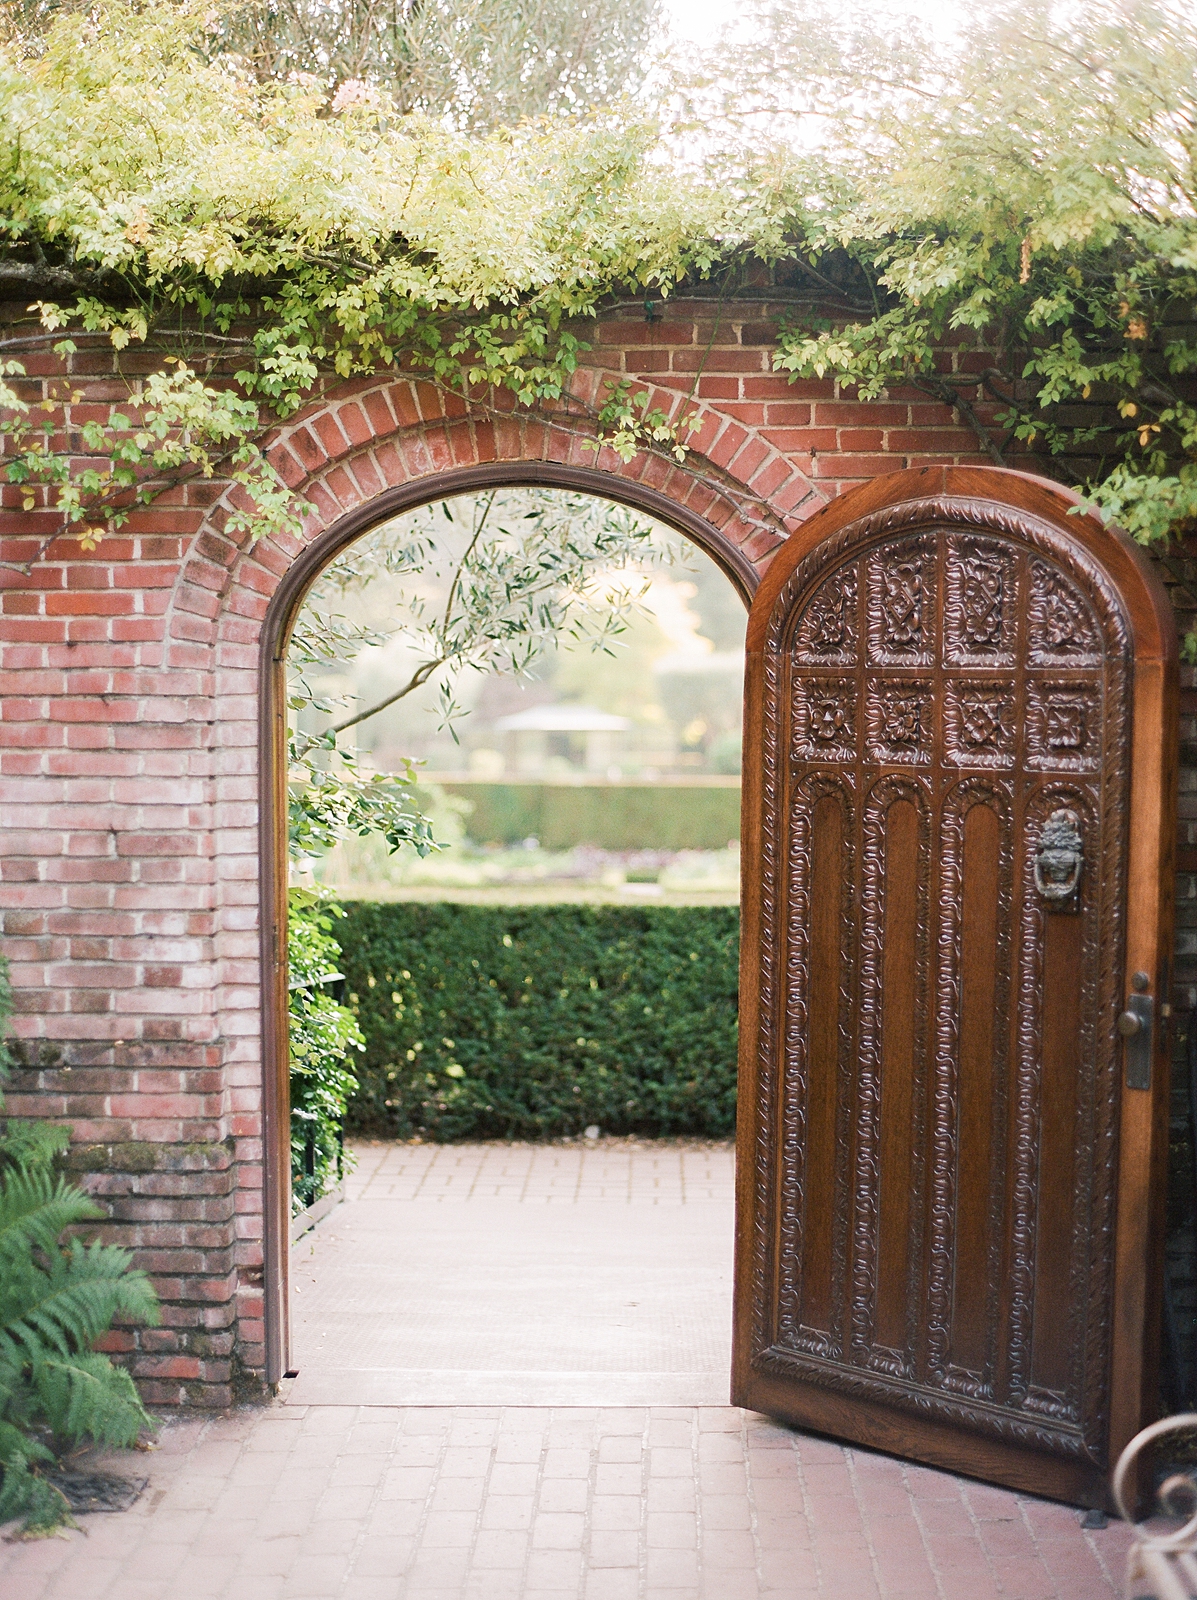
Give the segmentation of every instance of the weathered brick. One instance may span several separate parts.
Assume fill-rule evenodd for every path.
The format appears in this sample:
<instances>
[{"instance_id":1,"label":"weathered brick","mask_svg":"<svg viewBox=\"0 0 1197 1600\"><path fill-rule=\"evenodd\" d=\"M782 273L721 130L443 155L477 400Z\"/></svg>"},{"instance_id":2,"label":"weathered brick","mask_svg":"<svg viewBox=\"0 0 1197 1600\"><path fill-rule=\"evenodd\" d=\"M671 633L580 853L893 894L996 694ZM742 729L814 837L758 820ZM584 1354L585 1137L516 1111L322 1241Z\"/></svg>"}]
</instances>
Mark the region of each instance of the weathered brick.
<instances>
[{"instance_id":1,"label":"weathered brick","mask_svg":"<svg viewBox=\"0 0 1197 1600\"><path fill-rule=\"evenodd\" d=\"M696 394L702 421L684 466L643 451L626 465L607 449L596 459L600 469L657 489L707 519L718 538L764 568L785 532L841 488L908 462L978 460L974 436L949 409L911 388L865 404L827 380L790 381L770 368L777 316L763 275L752 301L672 300L649 325L638 301L604 315L571 388L576 414L554 405L530 414L509 396L482 394L472 415L462 398L392 373L354 378L275 434L269 453L285 480L315 505L302 539L279 534L250 553L228 520L245 491L222 479L179 485L89 554L64 536L36 561L39 541L58 526L47 506L26 514L11 487L0 487L4 558L32 570L0 569L0 640L6 677L0 720L0 802L7 834L0 858L0 912L17 983L20 1067L8 1098L12 1114L59 1117L75 1127L69 1163L109 1211L105 1232L135 1248L165 1297L162 1329L116 1331L107 1347L131 1365L151 1403L220 1406L232 1400L232 1364L259 1370L263 1345L261 1072L257 927L257 673L264 615L304 546L350 507L417 476L498 460L595 463L583 415L624 374L674 415ZM69 359L70 381L87 389L63 425L103 416L127 391L110 352L96 342ZM1182 846L1197 853L1197 673L1185 669ZM1185 873L1175 989L1188 1005L1197 986L1197 876ZM943 352L944 370L980 373L991 358L953 341ZM31 395L65 367L41 353L27 362ZM123 372L152 371L155 356L134 351L122 356ZM1184 581L1197 583L1197 560L1188 553Z\"/></svg>"}]
</instances>

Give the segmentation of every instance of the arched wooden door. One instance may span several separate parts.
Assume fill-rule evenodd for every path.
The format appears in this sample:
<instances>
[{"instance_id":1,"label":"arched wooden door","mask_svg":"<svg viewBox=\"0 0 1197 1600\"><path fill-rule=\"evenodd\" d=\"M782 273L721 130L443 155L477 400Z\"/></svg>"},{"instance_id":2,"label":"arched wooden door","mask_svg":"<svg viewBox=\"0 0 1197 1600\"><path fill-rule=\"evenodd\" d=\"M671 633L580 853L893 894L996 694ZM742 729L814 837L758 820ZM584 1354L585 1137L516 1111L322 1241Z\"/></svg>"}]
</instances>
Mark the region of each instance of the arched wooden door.
<instances>
[{"instance_id":1,"label":"arched wooden door","mask_svg":"<svg viewBox=\"0 0 1197 1600\"><path fill-rule=\"evenodd\" d=\"M1100 1502L1111 1458L1153 1409L1167 1102L1166 1011L1175 799L1175 636L1167 597L1148 564L1126 538L1071 510L1076 498L1044 481L991 469L932 469L898 473L845 495L812 518L777 554L750 613L745 776L745 876L734 1401L822 1432L1079 1504Z\"/></svg>"}]
</instances>

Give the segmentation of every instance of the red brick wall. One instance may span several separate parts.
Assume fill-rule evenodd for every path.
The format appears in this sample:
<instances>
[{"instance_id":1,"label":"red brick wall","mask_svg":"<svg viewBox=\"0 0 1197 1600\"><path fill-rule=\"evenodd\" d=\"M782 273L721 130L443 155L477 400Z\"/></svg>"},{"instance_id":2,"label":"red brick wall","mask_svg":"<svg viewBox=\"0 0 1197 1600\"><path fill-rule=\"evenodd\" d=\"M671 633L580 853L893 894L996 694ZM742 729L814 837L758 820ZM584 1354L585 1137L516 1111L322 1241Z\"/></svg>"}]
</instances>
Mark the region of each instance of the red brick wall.
<instances>
[{"instance_id":1,"label":"red brick wall","mask_svg":"<svg viewBox=\"0 0 1197 1600\"><path fill-rule=\"evenodd\" d=\"M11 1112L70 1119L74 1164L111 1212L110 1237L133 1246L164 1296L164 1327L114 1338L153 1403L226 1404L241 1373L251 1382L262 1370L261 1032L258 943L258 648L268 602L303 542L272 540L250 550L224 532L238 490L213 482L184 488L137 515L92 555L58 539L28 574L1 568L4 682L0 719L0 801L6 833L0 875L5 950L13 966L21 1063L8 1100ZM944 407L911 390L868 405L840 397L833 382L792 384L770 370L777 307L686 299L649 324L639 307L603 319L572 399L549 416L467 406L428 385L392 375L352 382L281 429L271 456L314 506L305 541L387 487L480 462L567 461L652 486L707 520L719 538L761 568L788 531L846 485L902 466L979 461L974 436ZM643 377L655 403L677 412L691 394L702 418L685 465L642 454L629 464L583 449L606 378ZM82 396L64 412L66 433L125 394L129 363L98 347L69 359L70 386ZM5 488L0 506L4 561L27 562L55 515ZM42 401L62 367L46 357L29 364L28 399ZM1197 797L1188 781L1184 803L1188 843L1197 848Z\"/></svg>"}]
</instances>

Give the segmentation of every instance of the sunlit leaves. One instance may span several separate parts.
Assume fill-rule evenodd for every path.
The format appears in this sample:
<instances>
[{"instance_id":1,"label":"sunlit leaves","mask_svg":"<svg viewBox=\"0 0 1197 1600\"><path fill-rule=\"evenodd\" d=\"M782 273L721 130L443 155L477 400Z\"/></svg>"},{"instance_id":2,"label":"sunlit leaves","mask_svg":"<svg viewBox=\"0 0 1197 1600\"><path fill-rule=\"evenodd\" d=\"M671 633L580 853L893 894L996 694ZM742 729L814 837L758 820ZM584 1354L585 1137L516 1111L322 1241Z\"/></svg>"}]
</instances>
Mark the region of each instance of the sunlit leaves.
<instances>
[{"instance_id":1,"label":"sunlit leaves","mask_svg":"<svg viewBox=\"0 0 1197 1600\"><path fill-rule=\"evenodd\" d=\"M454 121L403 111L412 102L378 87L332 94L330 82L308 74L261 78L219 47L222 7L207 0L101 0L96 6L68 7L24 56L19 41L0 54L0 257L78 283L78 291L35 301L41 325L67 354L84 335L121 351L140 346L179 354L185 366L128 384L127 423L91 428L83 461L47 424L40 430L10 408L8 480L28 488L29 509L51 506L88 546L177 479L224 470L248 491L251 510L237 512L229 532L293 530L301 514L258 450L266 430L308 402L324 383L406 363L443 385L485 400L503 390L526 406L561 398L577 365L585 323L614 290L668 294L684 278L758 238L770 205L670 169L652 119L628 114L529 121L476 136L455 130ZM636 442L677 452L681 437L656 415L629 428ZM575 66L593 74L602 50Z\"/></svg>"},{"instance_id":2,"label":"sunlit leaves","mask_svg":"<svg viewBox=\"0 0 1197 1600\"><path fill-rule=\"evenodd\" d=\"M799 222L813 265L844 256L877 297L873 315L806 313L782 331L776 365L798 377L832 377L864 399L906 383L960 410L993 456L1017 440L1056 457L1058 475L1088 485L1091 502L1149 543L1185 528L1194 513L1186 484L1197 463L1197 409L1188 375L1197 369L1197 179L1193 165L1197 104L1197 25L1192 10L1165 0L1091 0L1083 6L1007 0L968 7L955 41L934 40L913 27L895 49L885 14L841 17L820 0L780 0L766 9L779 57L797 74L806 37L819 34L807 57L820 71L770 88L819 120L820 138L790 151L788 182L806 198ZM996 433L982 432L971 402L999 403Z\"/></svg>"}]
</instances>

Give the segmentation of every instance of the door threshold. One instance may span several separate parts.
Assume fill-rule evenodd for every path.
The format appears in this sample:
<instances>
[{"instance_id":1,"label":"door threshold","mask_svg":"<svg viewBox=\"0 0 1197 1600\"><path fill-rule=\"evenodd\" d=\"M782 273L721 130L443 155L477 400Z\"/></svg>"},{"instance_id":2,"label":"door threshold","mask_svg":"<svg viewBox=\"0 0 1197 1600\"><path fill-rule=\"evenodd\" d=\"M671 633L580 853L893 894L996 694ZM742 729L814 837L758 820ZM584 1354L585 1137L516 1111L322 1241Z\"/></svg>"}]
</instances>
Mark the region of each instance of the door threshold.
<instances>
[{"instance_id":1,"label":"door threshold","mask_svg":"<svg viewBox=\"0 0 1197 1600\"><path fill-rule=\"evenodd\" d=\"M560 1371L508 1370L496 1371L376 1368L301 1368L297 1377L288 1384L283 1403L290 1405L333 1406L495 1406L550 1407L659 1406L674 1407L729 1405L729 1384L727 1372Z\"/></svg>"}]
</instances>

